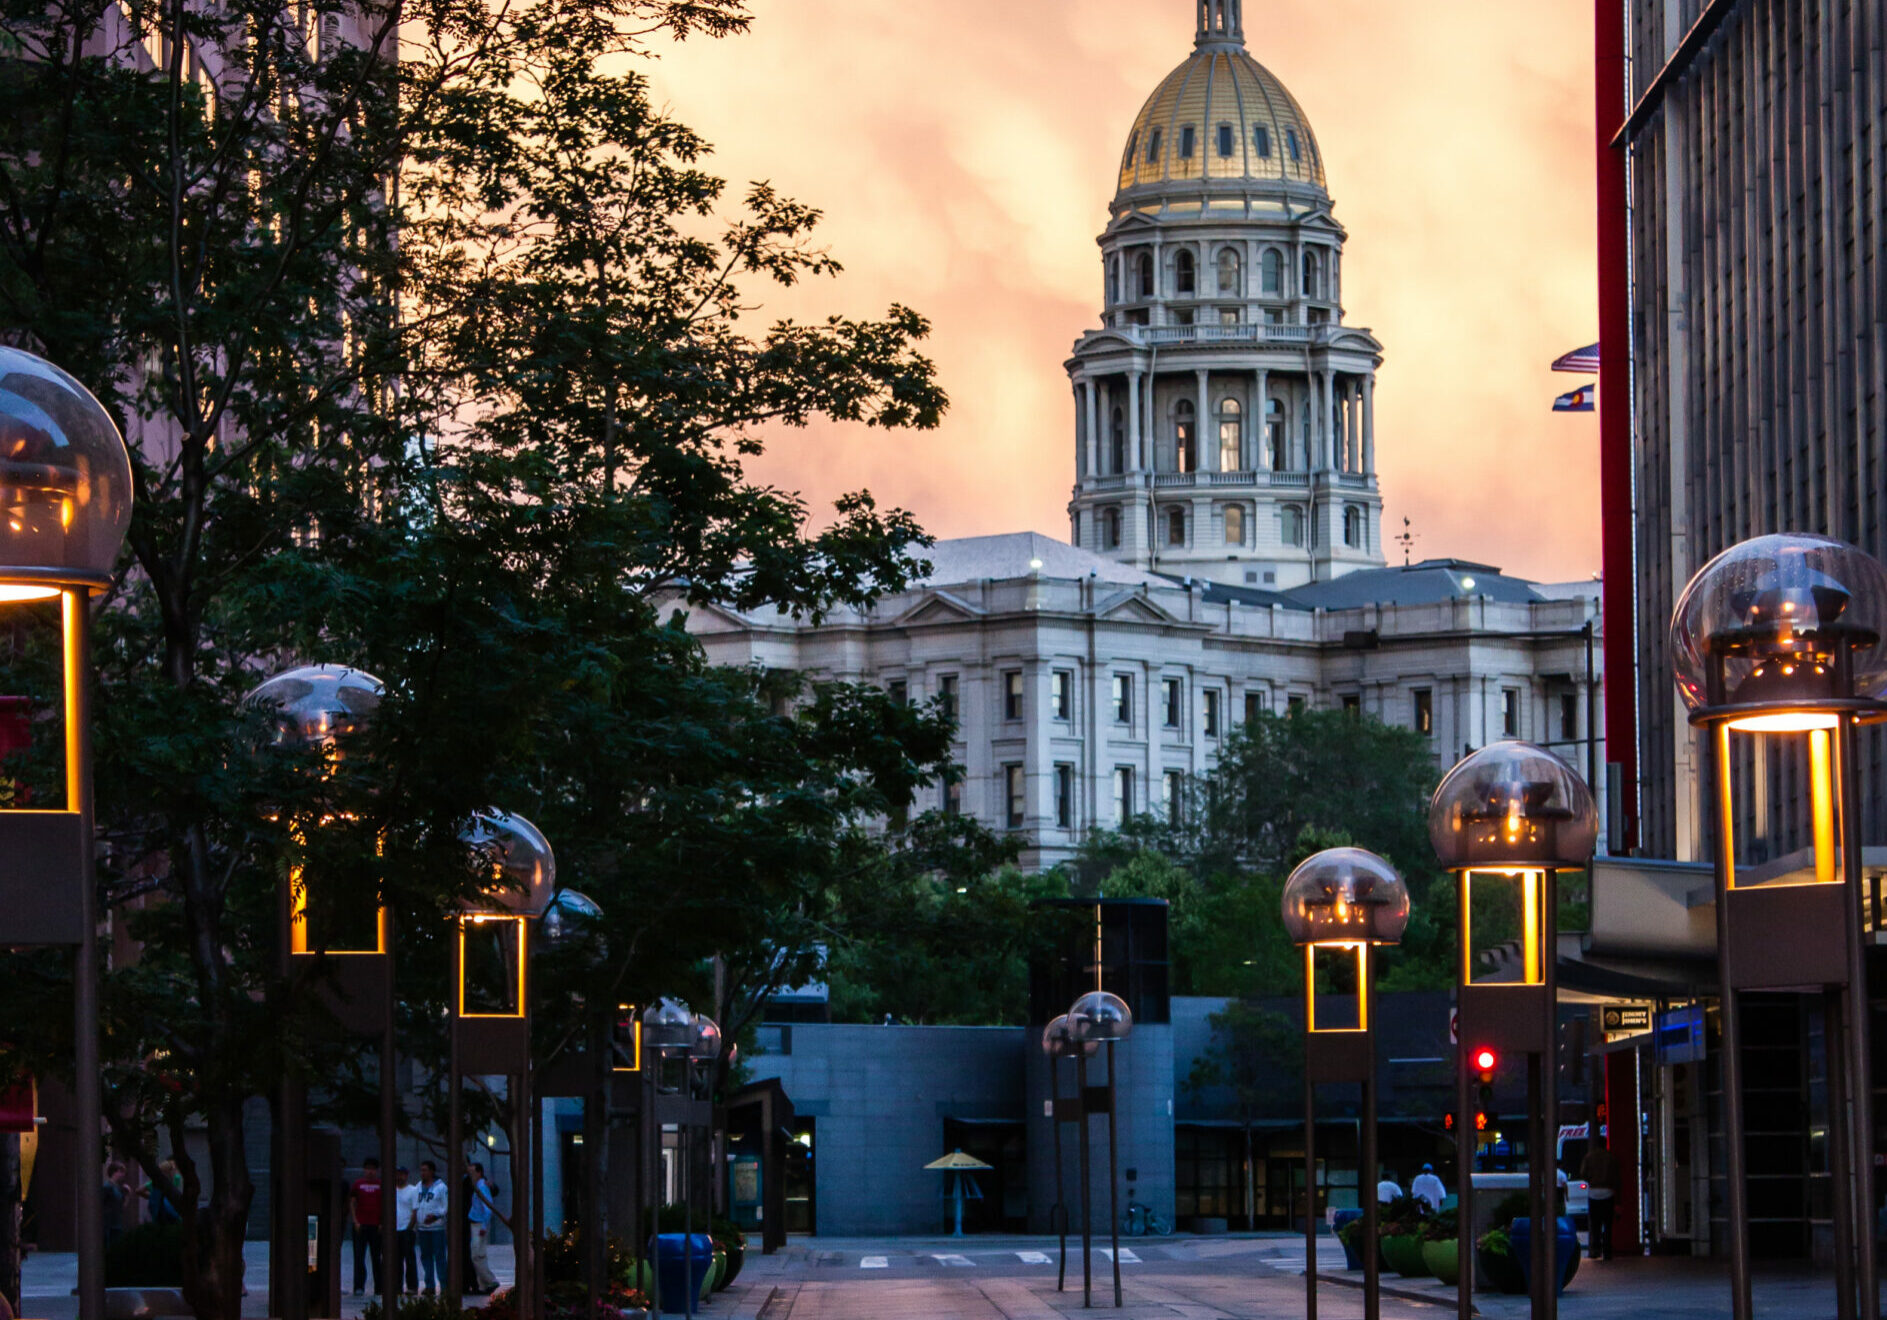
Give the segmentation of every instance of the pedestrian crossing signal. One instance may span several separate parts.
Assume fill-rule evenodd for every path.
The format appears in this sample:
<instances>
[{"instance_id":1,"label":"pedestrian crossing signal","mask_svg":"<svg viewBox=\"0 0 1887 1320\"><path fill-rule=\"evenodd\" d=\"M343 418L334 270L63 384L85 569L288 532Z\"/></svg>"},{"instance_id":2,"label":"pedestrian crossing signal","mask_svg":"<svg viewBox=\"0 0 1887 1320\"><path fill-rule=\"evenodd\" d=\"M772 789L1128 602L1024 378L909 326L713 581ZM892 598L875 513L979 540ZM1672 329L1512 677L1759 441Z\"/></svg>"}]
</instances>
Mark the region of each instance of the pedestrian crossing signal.
<instances>
[{"instance_id":1,"label":"pedestrian crossing signal","mask_svg":"<svg viewBox=\"0 0 1887 1320\"><path fill-rule=\"evenodd\" d=\"M1475 1125L1477 1132L1484 1131L1488 1128L1489 1120L1487 1112L1482 1110L1476 1112L1475 1119Z\"/></svg>"}]
</instances>

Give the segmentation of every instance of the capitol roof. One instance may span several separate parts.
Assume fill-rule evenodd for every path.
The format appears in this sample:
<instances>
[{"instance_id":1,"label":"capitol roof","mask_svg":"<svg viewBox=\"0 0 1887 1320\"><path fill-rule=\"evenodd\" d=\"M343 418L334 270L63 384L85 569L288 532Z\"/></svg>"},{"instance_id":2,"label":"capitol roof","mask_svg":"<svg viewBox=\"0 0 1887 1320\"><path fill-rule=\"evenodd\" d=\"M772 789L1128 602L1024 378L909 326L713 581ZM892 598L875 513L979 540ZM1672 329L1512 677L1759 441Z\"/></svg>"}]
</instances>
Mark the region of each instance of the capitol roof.
<instances>
[{"instance_id":1,"label":"capitol roof","mask_svg":"<svg viewBox=\"0 0 1887 1320\"><path fill-rule=\"evenodd\" d=\"M1020 532L937 541L923 556L932 564L932 572L922 581L925 586L941 586L989 580L1017 579L1035 574L1054 579L1092 578L1113 584L1171 588L1172 581L1035 532Z\"/></svg>"},{"instance_id":2,"label":"capitol roof","mask_svg":"<svg viewBox=\"0 0 1887 1320\"><path fill-rule=\"evenodd\" d=\"M1284 593L1306 607L1336 610L1372 605L1421 605L1452 599L1484 598L1503 603L1535 603L1545 599L1528 580L1505 576L1497 567L1456 559L1429 559L1414 564L1353 571L1331 580L1307 584Z\"/></svg>"}]
</instances>

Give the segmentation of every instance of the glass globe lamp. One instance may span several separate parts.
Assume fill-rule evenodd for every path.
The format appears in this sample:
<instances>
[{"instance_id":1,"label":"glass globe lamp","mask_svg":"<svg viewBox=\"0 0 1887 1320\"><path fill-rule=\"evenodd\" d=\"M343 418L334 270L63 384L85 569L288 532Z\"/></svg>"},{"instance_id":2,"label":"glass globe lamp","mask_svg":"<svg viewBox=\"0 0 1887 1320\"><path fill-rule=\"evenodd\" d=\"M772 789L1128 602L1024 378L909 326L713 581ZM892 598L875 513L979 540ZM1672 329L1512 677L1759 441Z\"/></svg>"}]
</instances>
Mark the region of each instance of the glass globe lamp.
<instances>
[{"instance_id":1,"label":"glass globe lamp","mask_svg":"<svg viewBox=\"0 0 1887 1320\"><path fill-rule=\"evenodd\" d=\"M1062 1014L1051 1020L1044 1029L1041 1041L1043 1053L1052 1059L1071 1052L1079 1044L1085 1053L1092 1054L1098 1049L1098 1042L1091 1040L1078 1043L1072 1034L1069 1014Z\"/></svg>"},{"instance_id":2,"label":"glass globe lamp","mask_svg":"<svg viewBox=\"0 0 1887 1320\"><path fill-rule=\"evenodd\" d=\"M477 813L460 837L476 852L492 878L477 898L465 901L465 910L474 913L533 918L543 914L555 890L555 863L551 847L541 832L524 817L496 810Z\"/></svg>"},{"instance_id":3,"label":"glass globe lamp","mask_svg":"<svg viewBox=\"0 0 1887 1320\"><path fill-rule=\"evenodd\" d=\"M116 426L100 402L73 377L39 357L19 349L0 347L0 602L55 597L61 585L105 585L123 545L131 514L132 490L129 454Z\"/></svg>"},{"instance_id":4,"label":"glass globe lamp","mask_svg":"<svg viewBox=\"0 0 1887 1320\"><path fill-rule=\"evenodd\" d=\"M1086 1044L1124 1039L1131 1033L1133 1022L1132 1012L1123 999L1111 993L1097 990L1083 994L1072 1005L1067 1015L1070 1038L1076 1042Z\"/></svg>"},{"instance_id":5,"label":"glass globe lamp","mask_svg":"<svg viewBox=\"0 0 1887 1320\"><path fill-rule=\"evenodd\" d=\"M694 1016L685 1003L665 995L643 1012L644 1039L648 1047L665 1055L690 1052L695 1038Z\"/></svg>"},{"instance_id":6,"label":"glass globe lamp","mask_svg":"<svg viewBox=\"0 0 1887 1320\"><path fill-rule=\"evenodd\" d=\"M1410 915L1410 897L1404 880L1384 859L1364 849L1341 846L1314 854L1295 869L1284 886L1281 902L1283 923L1290 938L1297 946L1359 943L1386 945L1399 944Z\"/></svg>"},{"instance_id":7,"label":"glass globe lamp","mask_svg":"<svg viewBox=\"0 0 1887 1320\"><path fill-rule=\"evenodd\" d=\"M361 670L339 665L317 664L293 668L267 679L247 697L248 704L273 709L274 740L278 746L314 747L333 744L336 740L364 730L382 698L384 686L379 679Z\"/></svg>"},{"instance_id":8,"label":"glass globe lamp","mask_svg":"<svg viewBox=\"0 0 1887 1320\"><path fill-rule=\"evenodd\" d=\"M689 1049L689 1057L696 1062L712 1061L718 1057L721 1043L721 1032L717 1023L705 1014L693 1014L691 1029L692 1036Z\"/></svg>"},{"instance_id":9,"label":"glass globe lamp","mask_svg":"<svg viewBox=\"0 0 1887 1320\"><path fill-rule=\"evenodd\" d=\"M558 892L545 908L537 926L539 936L547 946L554 948L566 947L577 943L594 932L603 917L601 907L581 892L567 889Z\"/></svg>"},{"instance_id":10,"label":"glass globe lamp","mask_svg":"<svg viewBox=\"0 0 1887 1320\"><path fill-rule=\"evenodd\" d=\"M1756 732L1789 732L1836 727L1836 711L1872 709L1887 692L1887 567L1851 544L1820 535L1793 533L1761 536L1739 543L1715 557L1689 581L1674 610L1670 633L1675 682L1695 721L1727 716L1731 727Z\"/></svg>"},{"instance_id":11,"label":"glass globe lamp","mask_svg":"<svg viewBox=\"0 0 1887 1320\"><path fill-rule=\"evenodd\" d=\"M1588 786L1566 762L1543 747L1517 740L1504 740L1484 747L1459 761L1440 782L1431 800L1428 821L1430 839L1442 867L1453 870L1535 870L1584 868L1596 848L1598 821L1596 806Z\"/></svg>"}]
</instances>

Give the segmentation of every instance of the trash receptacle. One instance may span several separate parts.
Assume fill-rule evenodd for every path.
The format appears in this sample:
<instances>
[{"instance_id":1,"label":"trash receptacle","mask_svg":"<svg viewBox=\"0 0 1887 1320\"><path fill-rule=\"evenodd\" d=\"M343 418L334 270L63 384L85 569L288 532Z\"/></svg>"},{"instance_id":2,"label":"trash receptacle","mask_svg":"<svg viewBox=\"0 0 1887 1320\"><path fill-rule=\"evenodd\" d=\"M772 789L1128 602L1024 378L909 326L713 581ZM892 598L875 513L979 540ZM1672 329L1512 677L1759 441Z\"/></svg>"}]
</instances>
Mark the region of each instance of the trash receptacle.
<instances>
[{"instance_id":1,"label":"trash receptacle","mask_svg":"<svg viewBox=\"0 0 1887 1320\"><path fill-rule=\"evenodd\" d=\"M690 1299L698 1297L712 1263L713 1239L707 1234L664 1233L654 1237L652 1254L656 1263L656 1309L663 1314L684 1314L699 1307L689 1306Z\"/></svg>"}]
</instances>

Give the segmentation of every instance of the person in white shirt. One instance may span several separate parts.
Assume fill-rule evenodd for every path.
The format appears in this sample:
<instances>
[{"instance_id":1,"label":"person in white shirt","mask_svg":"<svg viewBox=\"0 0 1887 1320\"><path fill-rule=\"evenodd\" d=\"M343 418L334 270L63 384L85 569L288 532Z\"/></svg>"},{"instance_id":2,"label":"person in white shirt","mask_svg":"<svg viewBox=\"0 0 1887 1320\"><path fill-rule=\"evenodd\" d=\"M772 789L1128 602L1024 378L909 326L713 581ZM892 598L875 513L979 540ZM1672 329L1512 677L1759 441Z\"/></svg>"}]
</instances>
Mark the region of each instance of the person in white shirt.
<instances>
[{"instance_id":1,"label":"person in white shirt","mask_svg":"<svg viewBox=\"0 0 1887 1320\"><path fill-rule=\"evenodd\" d=\"M392 1266L398 1290L410 1295L417 1294L420 1284L416 1237L414 1223L420 1187L409 1180L408 1170L402 1166L396 1172L395 1201L395 1251Z\"/></svg>"},{"instance_id":2,"label":"person in white shirt","mask_svg":"<svg viewBox=\"0 0 1887 1320\"><path fill-rule=\"evenodd\" d=\"M1387 1204L1403 1196L1403 1190L1393 1177L1389 1170L1385 1168L1381 1172L1382 1176L1377 1185L1377 1195L1379 1203Z\"/></svg>"},{"instance_id":3,"label":"person in white shirt","mask_svg":"<svg viewBox=\"0 0 1887 1320\"><path fill-rule=\"evenodd\" d=\"M446 1237L449 1215L449 1187L437 1175L435 1167L429 1160L419 1165L419 1183L416 1190L414 1227L418 1254L424 1278L423 1293L430 1295L443 1291L447 1269L447 1250Z\"/></svg>"},{"instance_id":4,"label":"person in white shirt","mask_svg":"<svg viewBox=\"0 0 1887 1320\"><path fill-rule=\"evenodd\" d=\"M1411 1195L1427 1203L1431 1210L1439 1210L1446 1197L1445 1185L1434 1172L1433 1165L1424 1163L1421 1171L1411 1183Z\"/></svg>"}]
</instances>

